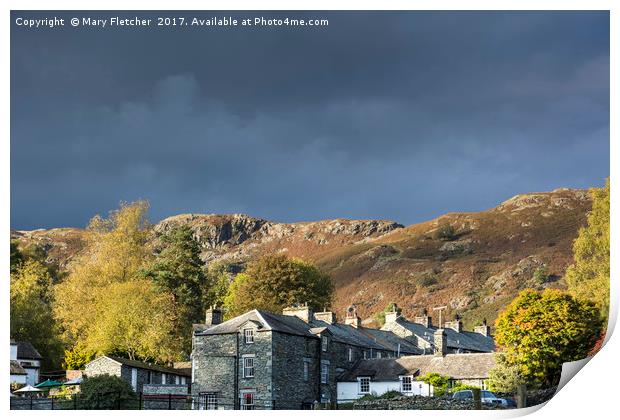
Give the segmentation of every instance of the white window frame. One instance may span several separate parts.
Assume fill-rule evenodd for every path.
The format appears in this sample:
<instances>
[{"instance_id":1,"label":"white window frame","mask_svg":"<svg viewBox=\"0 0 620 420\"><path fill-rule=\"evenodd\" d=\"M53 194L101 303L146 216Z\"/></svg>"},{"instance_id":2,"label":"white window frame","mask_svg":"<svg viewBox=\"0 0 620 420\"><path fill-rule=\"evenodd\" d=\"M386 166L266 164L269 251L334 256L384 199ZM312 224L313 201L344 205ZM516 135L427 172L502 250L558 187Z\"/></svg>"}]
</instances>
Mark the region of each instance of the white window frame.
<instances>
[{"instance_id":1,"label":"white window frame","mask_svg":"<svg viewBox=\"0 0 620 420\"><path fill-rule=\"evenodd\" d=\"M240 409L243 410L254 410L255 408L255 393L251 391L242 391L241 394L241 400ZM245 397L250 395L250 402L248 403Z\"/></svg>"},{"instance_id":2,"label":"white window frame","mask_svg":"<svg viewBox=\"0 0 620 420\"><path fill-rule=\"evenodd\" d=\"M254 342L254 329L252 328L246 328L243 330L244 336L244 343L247 344L253 344Z\"/></svg>"},{"instance_id":3,"label":"white window frame","mask_svg":"<svg viewBox=\"0 0 620 420\"><path fill-rule=\"evenodd\" d=\"M305 360L303 362L303 380L306 382L310 381L309 380L310 362L311 361Z\"/></svg>"},{"instance_id":4,"label":"white window frame","mask_svg":"<svg viewBox=\"0 0 620 420\"><path fill-rule=\"evenodd\" d=\"M163 373L161 375L161 384L165 384L167 383L166 379L166 375L167 374Z\"/></svg>"},{"instance_id":5,"label":"white window frame","mask_svg":"<svg viewBox=\"0 0 620 420\"><path fill-rule=\"evenodd\" d=\"M376 358L379 359L383 358L382 357L382 355L381 351L378 351L376 354Z\"/></svg>"},{"instance_id":6,"label":"white window frame","mask_svg":"<svg viewBox=\"0 0 620 420\"><path fill-rule=\"evenodd\" d=\"M137 391L137 383L138 375L137 368L133 367L131 369L131 385L134 391Z\"/></svg>"},{"instance_id":7,"label":"white window frame","mask_svg":"<svg viewBox=\"0 0 620 420\"><path fill-rule=\"evenodd\" d=\"M218 398L216 393L212 392L213 393L206 393L205 396L205 409L208 410L217 410L218 408Z\"/></svg>"},{"instance_id":8,"label":"white window frame","mask_svg":"<svg viewBox=\"0 0 620 420\"><path fill-rule=\"evenodd\" d=\"M361 395L366 395L371 393L371 384L370 377L358 377L358 393ZM367 383L367 391L363 391L364 383Z\"/></svg>"},{"instance_id":9,"label":"white window frame","mask_svg":"<svg viewBox=\"0 0 620 420\"><path fill-rule=\"evenodd\" d=\"M413 391L413 376L401 376L400 378L400 382L401 392L404 393L412 393ZM408 384L404 381L408 380ZM407 385L409 389L405 389Z\"/></svg>"},{"instance_id":10,"label":"white window frame","mask_svg":"<svg viewBox=\"0 0 620 420\"><path fill-rule=\"evenodd\" d=\"M348 349L348 361L351 362L353 361L353 350L350 346Z\"/></svg>"},{"instance_id":11,"label":"white window frame","mask_svg":"<svg viewBox=\"0 0 620 420\"><path fill-rule=\"evenodd\" d=\"M186 384L186 379L183 375L180 380L181 380L181 384L184 385Z\"/></svg>"},{"instance_id":12,"label":"white window frame","mask_svg":"<svg viewBox=\"0 0 620 420\"><path fill-rule=\"evenodd\" d=\"M329 369L330 365L327 363L322 363L321 366L321 383L324 384L328 384L329 382Z\"/></svg>"},{"instance_id":13,"label":"white window frame","mask_svg":"<svg viewBox=\"0 0 620 420\"><path fill-rule=\"evenodd\" d=\"M254 376L255 371L254 360L254 356L244 356L242 357L243 363L243 378L253 378Z\"/></svg>"},{"instance_id":14,"label":"white window frame","mask_svg":"<svg viewBox=\"0 0 620 420\"><path fill-rule=\"evenodd\" d=\"M363 359L366 359L364 360L368 359L368 351L364 350L363 353Z\"/></svg>"},{"instance_id":15,"label":"white window frame","mask_svg":"<svg viewBox=\"0 0 620 420\"><path fill-rule=\"evenodd\" d=\"M328 350L328 338L326 335L322 335L321 338L321 348L322 352L327 352Z\"/></svg>"}]
</instances>

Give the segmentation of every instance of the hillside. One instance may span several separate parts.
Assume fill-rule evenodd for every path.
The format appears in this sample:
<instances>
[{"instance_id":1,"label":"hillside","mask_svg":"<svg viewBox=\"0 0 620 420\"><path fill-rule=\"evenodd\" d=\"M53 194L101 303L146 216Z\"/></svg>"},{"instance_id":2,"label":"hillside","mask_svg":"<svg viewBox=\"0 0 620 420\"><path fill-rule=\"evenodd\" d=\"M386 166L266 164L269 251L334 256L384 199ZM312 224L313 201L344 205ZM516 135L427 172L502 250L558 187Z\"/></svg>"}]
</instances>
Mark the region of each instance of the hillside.
<instances>
[{"instance_id":1,"label":"hillside","mask_svg":"<svg viewBox=\"0 0 620 420\"><path fill-rule=\"evenodd\" d=\"M336 289L333 309L342 314L348 305L355 304L367 323L390 302L397 302L407 316L413 316L425 308L431 312L433 306L447 305L449 317L459 312L468 326L485 318L492 322L499 311L524 287L562 287L561 277L572 260L571 246L580 226L584 226L591 203L587 191L561 189L550 192L518 195L492 209L477 213L451 213L430 221L405 227L392 221L342 219L288 224L272 222L243 215L213 215L187 214L170 217L156 224L151 242L154 247L159 246L157 236L179 223L191 225L202 248L202 257L205 262L222 261L234 267L236 271L242 270L247 260L259 255L278 252L311 260L332 276ZM65 268L83 246L84 230L70 228L11 232L11 236L24 244L37 243L47 251L48 258ZM449 224L454 230L453 237L440 239L437 234L438 228ZM549 277L545 283L536 282L532 275L540 267L544 267Z\"/></svg>"}]
</instances>

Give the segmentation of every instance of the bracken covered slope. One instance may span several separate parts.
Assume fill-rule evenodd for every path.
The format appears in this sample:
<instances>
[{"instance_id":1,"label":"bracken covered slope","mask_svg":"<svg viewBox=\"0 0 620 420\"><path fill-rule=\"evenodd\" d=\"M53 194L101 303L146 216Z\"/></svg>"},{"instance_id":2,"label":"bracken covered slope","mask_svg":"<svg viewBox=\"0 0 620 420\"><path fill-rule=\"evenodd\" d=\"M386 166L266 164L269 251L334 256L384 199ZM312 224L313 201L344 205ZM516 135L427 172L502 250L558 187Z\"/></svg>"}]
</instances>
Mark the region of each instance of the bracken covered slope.
<instances>
[{"instance_id":1,"label":"bracken covered slope","mask_svg":"<svg viewBox=\"0 0 620 420\"><path fill-rule=\"evenodd\" d=\"M189 223L202 247L202 257L206 264L216 261L224 262L241 271L249 259L269 253L283 253L312 261L332 276L337 290L332 308L342 315L347 306L354 304L367 323L372 323L372 316L391 302L396 302L407 316L413 316L426 309L431 313L433 307L447 305L447 318L460 313L467 327L485 318L492 323L499 311L522 289L528 287L564 287L561 279L567 266L572 262L572 242L584 224L592 203L586 190L559 189L552 192L519 195L490 210L476 213L451 213L430 221L406 227L391 221L337 219L325 221L287 224L268 221L238 214L228 215L183 214L164 219L155 226L151 244L158 247L158 235L176 225ZM83 247L83 229L59 229L11 232L12 237L25 243L37 243L46 249L49 259L66 268ZM454 237L438 239L437 228L450 224L455 232ZM532 277L539 267L543 267L549 277L544 284Z\"/></svg>"}]
</instances>

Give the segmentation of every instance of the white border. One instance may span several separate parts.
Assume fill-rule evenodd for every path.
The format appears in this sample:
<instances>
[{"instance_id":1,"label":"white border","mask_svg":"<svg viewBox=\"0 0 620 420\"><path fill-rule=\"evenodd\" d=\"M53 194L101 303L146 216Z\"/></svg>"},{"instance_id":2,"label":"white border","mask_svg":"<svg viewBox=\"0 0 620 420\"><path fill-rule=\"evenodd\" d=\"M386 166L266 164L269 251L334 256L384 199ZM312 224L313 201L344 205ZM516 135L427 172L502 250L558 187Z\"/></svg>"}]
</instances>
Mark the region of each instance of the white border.
<instances>
[{"instance_id":1,"label":"white border","mask_svg":"<svg viewBox=\"0 0 620 420\"><path fill-rule=\"evenodd\" d=\"M611 165L612 178L618 179L618 134L617 123L620 119L618 112L618 53L620 20L619 16L620 2L612 0L519 0L506 1L476 0L466 2L462 0L427 1L417 0L385 0L378 2L363 1L321 0L314 1L300 0L294 2L274 1L228 1L224 2L179 0L172 2L157 0L146 2L119 0L80 2L75 0L43 1L19 1L9 0L3 2L4 16L0 57L4 59L4 65L0 69L4 83L2 107L3 134L0 157L2 174L0 188L6 203L1 208L3 230L7 235L10 230L9 204L10 172L9 121L10 93L9 64L10 9L23 10L141 10L364 10L606 10L610 10L611 44L611 113L610 117ZM620 343L612 334L602 351L542 409L530 409L532 419L556 418L609 418L614 411L618 388ZM366 411L364 417L377 418L384 415L429 418L486 418L515 417L526 412L468 412L464 411L452 412L425 411L384 413ZM8 325L9 305L8 286L9 242L6 237L0 246L0 258L2 262L5 286L2 290L5 310L2 315L2 323L5 339L9 337ZM89 412L88 416L94 418L107 418L111 415L169 419L172 412L144 412ZM338 411L300 412L293 414L300 418L350 418L359 417L360 411ZM15 411L8 413L14 418L30 418L35 415L53 418L72 418L83 417L85 413L63 412L20 412ZM612 309L610 331L615 324L618 312L618 269L612 265ZM618 237L616 184L612 188L612 237ZM278 411L245 413L248 418L284 418L292 413ZM240 418L244 413L237 412L218 412L216 418ZM186 417L204 417L205 412L185 412L177 414ZM616 247L612 246L611 261L620 261L620 256ZM8 395L1 403L4 410L8 410ZM7 390L8 378L1 377Z\"/></svg>"}]
</instances>

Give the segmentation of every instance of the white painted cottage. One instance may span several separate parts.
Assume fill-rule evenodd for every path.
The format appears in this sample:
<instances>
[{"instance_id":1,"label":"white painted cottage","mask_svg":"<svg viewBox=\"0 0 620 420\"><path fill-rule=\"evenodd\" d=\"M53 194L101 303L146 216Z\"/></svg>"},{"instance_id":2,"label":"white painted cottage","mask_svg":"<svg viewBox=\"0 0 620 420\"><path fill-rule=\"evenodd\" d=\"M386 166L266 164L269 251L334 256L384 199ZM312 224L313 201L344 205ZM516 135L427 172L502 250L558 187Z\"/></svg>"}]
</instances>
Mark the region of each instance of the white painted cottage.
<instances>
[{"instance_id":1,"label":"white painted cottage","mask_svg":"<svg viewBox=\"0 0 620 420\"><path fill-rule=\"evenodd\" d=\"M11 370L11 380L15 379L16 382L25 380L25 384L33 386L39 383L39 377L42 357L30 342L17 342L11 339L10 344ZM22 369L18 369L18 364ZM17 377L13 378L14 374Z\"/></svg>"},{"instance_id":2,"label":"white painted cottage","mask_svg":"<svg viewBox=\"0 0 620 420\"><path fill-rule=\"evenodd\" d=\"M450 377L452 381L479 387L485 389L490 370L495 366L495 353L447 353L446 336L443 330L437 330L435 340L436 353L431 355L407 356L398 358L384 359L361 360L350 370L344 373L338 378L337 387L338 402L342 403L358 399L366 395L379 395L392 390L400 392L406 395L414 395L431 396L435 394L432 386L418 380L419 377L431 373L435 373Z\"/></svg>"}]
</instances>

